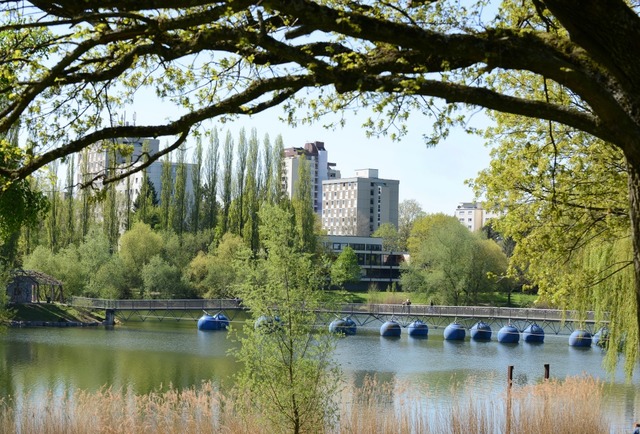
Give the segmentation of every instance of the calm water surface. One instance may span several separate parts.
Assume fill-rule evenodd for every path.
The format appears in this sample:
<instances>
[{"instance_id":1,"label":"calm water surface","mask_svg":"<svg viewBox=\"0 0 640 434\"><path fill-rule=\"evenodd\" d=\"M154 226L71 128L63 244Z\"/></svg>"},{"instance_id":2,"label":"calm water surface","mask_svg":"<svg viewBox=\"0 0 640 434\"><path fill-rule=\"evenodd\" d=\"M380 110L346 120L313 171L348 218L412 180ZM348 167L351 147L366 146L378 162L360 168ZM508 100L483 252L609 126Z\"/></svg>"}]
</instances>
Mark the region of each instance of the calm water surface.
<instances>
[{"instance_id":1,"label":"calm water surface","mask_svg":"<svg viewBox=\"0 0 640 434\"><path fill-rule=\"evenodd\" d=\"M228 351L237 345L227 338L227 332L199 332L192 321L139 322L129 322L110 330L102 327L12 329L0 334L0 397L19 396L25 392L40 393L51 390L57 393L75 389L96 390L105 386L129 388L140 393L163 389L170 385L179 388L190 387L208 380L230 385L238 367ZM607 409L620 423L615 431L625 432L635 419L640 419L640 372L636 372L632 383L626 383L621 369L612 378L601 367L603 355L600 349L595 347L584 349L569 347L567 336L546 335L544 344L535 345L523 343L509 345L492 342L451 342L442 340L442 329L431 329L428 339L417 340L408 337L405 329L401 338L392 339L379 337L377 325L359 329L358 335L339 339L336 357L346 376L359 383L368 375L376 374L384 381L416 386L442 401L450 399L452 383L474 383L479 395L501 393L505 389L507 366L514 365L515 384L534 384L543 378L545 362L550 364L552 377L560 378L585 374L607 380L606 395Z\"/></svg>"}]
</instances>

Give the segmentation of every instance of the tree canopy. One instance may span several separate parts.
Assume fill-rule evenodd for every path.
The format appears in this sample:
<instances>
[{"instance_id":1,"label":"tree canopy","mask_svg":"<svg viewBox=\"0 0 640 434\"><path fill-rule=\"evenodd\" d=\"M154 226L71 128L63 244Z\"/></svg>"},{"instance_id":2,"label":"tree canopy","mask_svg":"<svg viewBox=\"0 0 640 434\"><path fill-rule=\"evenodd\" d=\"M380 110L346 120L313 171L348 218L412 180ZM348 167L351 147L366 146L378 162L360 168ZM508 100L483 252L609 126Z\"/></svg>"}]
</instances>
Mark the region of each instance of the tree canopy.
<instances>
[{"instance_id":1,"label":"tree canopy","mask_svg":"<svg viewBox=\"0 0 640 434\"><path fill-rule=\"evenodd\" d=\"M351 247L347 246L341 252L331 266L331 280L333 284L341 288L347 283L360 281L361 275L361 271L356 253Z\"/></svg>"},{"instance_id":2,"label":"tree canopy","mask_svg":"<svg viewBox=\"0 0 640 434\"><path fill-rule=\"evenodd\" d=\"M405 268L402 277L402 284L407 290L426 293L441 304L462 305L478 305L482 293L493 292L499 289L498 279L504 275L507 265L507 258L496 243L492 240L483 239L480 234L471 232L454 217L441 214L423 216L415 222L409 240L410 263Z\"/></svg>"},{"instance_id":3,"label":"tree canopy","mask_svg":"<svg viewBox=\"0 0 640 434\"><path fill-rule=\"evenodd\" d=\"M302 88L320 88L318 100L324 104L310 104L311 116L356 105L370 105L383 116L393 114L398 121L416 109L430 115L437 109L430 97L559 122L618 145L628 157L640 158L636 145L637 124L632 107L637 104L638 68L634 57L636 33L640 32L637 13L621 0L524 2L514 13L509 1L493 14L485 12L487 1L472 2L464 9L456 2L357 2L296 0L226 1L87 1L80 6L71 1L4 2L5 13L0 32L28 32L36 29L43 35L36 40L18 37L0 62L4 75L13 74L19 84L0 90L7 103L0 114L0 134L22 119L30 133L21 163L14 167L2 166L0 174L8 180L19 179L50 162L80 150L93 142L127 136L138 137L178 136L166 153L178 147L197 123L216 116L255 113L293 98ZM565 106L511 90L500 91L492 85L496 70L530 71L565 87L579 104ZM182 108L181 113L163 124L133 125L113 120L113 114L133 103L136 95L147 87L168 104ZM601 21L606 15L607 23L616 22L615 30ZM291 100L287 107L294 112L297 100ZM534 25L536 15L544 25ZM45 50L48 55L29 55ZM519 14L516 21L507 12Z\"/></svg>"},{"instance_id":4,"label":"tree canopy","mask_svg":"<svg viewBox=\"0 0 640 434\"><path fill-rule=\"evenodd\" d=\"M242 275L246 277L245 282L238 287L238 294L250 311L251 320L245 323L243 330L237 337L242 344L235 355L243 367L237 378L250 410L261 414L271 431L298 433L318 431L319 427L333 427L337 416L335 399L341 374L332 357L336 337L325 327L316 327L316 310L321 306L323 280L314 253L301 248L293 213L274 205L266 205L259 211L261 236L264 249L256 259L245 258Z\"/></svg>"}]
</instances>

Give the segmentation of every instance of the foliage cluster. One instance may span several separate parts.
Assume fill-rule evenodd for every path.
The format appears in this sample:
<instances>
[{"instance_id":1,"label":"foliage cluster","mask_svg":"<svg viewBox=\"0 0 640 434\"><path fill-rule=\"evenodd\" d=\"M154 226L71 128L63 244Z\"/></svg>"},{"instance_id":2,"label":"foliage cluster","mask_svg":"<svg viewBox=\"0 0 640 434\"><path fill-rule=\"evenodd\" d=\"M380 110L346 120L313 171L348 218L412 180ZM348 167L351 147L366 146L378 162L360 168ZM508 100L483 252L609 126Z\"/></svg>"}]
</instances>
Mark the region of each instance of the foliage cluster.
<instances>
[{"instance_id":1,"label":"foliage cluster","mask_svg":"<svg viewBox=\"0 0 640 434\"><path fill-rule=\"evenodd\" d=\"M405 290L425 293L437 304L463 305L478 304L481 294L511 290L511 284L506 278L507 257L493 240L483 239L482 234L471 232L454 217L438 214L423 217L414 223L408 243L411 260L405 267L402 277L402 283Z\"/></svg>"},{"instance_id":2,"label":"foliage cluster","mask_svg":"<svg viewBox=\"0 0 640 434\"><path fill-rule=\"evenodd\" d=\"M260 233L264 249L256 259L250 259L243 269L246 279L238 292L245 306L249 307L253 321L246 323L239 339L242 344L238 350L238 358L244 366L239 376L240 387L247 392L249 409L243 409L250 414L259 413L272 430L295 433L322 431L322 427L335 425L337 415L336 400L340 376L340 371L332 356L336 337L324 327L316 327L316 311L322 300L322 276L315 262L319 259L304 248L310 237L301 238L295 228L297 224L293 213L274 206L265 206L260 211Z\"/></svg>"},{"instance_id":3,"label":"foliage cluster","mask_svg":"<svg viewBox=\"0 0 640 434\"><path fill-rule=\"evenodd\" d=\"M230 134L226 135L225 152L221 157L217 131L212 131L206 152L199 141L193 164L187 165L184 156L175 164L176 170L164 173L160 190L162 201L144 172L141 192L134 203L128 197L129 187L122 193L112 184L107 185L103 195L92 197L86 189L73 196L75 181L72 170L63 182L56 177L57 168L52 166L49 178L40 178L33 188L47 192L48 200L52 205L36 224L26 226L4 239L5 257L11 264L48 273L63 281L67 296L76 295L110 298L151 297L172 298L199 297L231 297L238 277L231 264L236 257L244 257L257 250L257 210L264 203L281 203L288 206L280 186L282 141L279 136L273 146L266 135L261 149L255 129L249 137L241 130L237 148ZM239 164L234 171L233 161L251 160L251 177L237 171L246 164ZM188 170L193 184L190 195L184 183ZM172 168L167 159L162 166Z\"/></svg>"},{"instance_id":4,"label":"foliage cluster","mask_svg":"<svg viewBox=\"0 0 640 434\"><path fill-rule=\"evenodd\" d=\"M626 371L630 374L636 362L638 337L637 280L634 276L633 255L633 235L630 222L629 185L629 167L622 149L593 136L560 123L496 112L490 112L495 124L484 133L491 148L491 166L480 173L474 183L478 195L486 198L486 207L502 216L493 222L493 228L505 238L515 242L507 274L516 279L526 278L527 286L538 291L540 303L566 309L595 310L598 321L611 321L612 346L624 348ZM519 95L526 94L569 109L582 110L582 102L572 96L566 87L548 78L523 71L497 74L492 84L495 90L516 89ZM551 18L535 15L528 18L526 27L554 35L562 35L564 30L552 23ZM522 12L513 5L506 3L502 12L506 22L514 23L522 19ZM614 366L618 358L617 352L607 352L607 365Z\"/></svg>"}]
</instances>

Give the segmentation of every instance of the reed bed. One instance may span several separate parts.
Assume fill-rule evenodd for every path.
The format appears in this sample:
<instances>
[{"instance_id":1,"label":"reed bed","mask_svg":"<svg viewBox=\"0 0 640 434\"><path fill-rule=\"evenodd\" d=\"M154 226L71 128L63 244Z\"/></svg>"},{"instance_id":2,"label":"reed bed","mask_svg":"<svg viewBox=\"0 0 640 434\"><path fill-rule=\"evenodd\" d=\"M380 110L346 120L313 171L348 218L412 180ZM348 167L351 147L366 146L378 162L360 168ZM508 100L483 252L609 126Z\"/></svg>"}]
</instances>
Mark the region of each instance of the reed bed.
<instances>
[{"instance_id":1,"label":"reed bed","mask_svg":"<svg viewBox=\"0 0 640 434\"><path fill-rule=\"evenodd\" d=\"M590 377L572 377L563 381L551 380L539 384L516 387L501 394L475 393L480 387L472 381L451 391L453 399L444 405L433 401L424 390L415 396L413 391L406 393L396 390L396 406L379 398L390 394L385 385L367 384L361 389L350 391L355 395L354 405L341 415L341 433L403 433L464 434L470 433L485 434L572 434L577 433L599 434L611 432L611 424L603 409L603 383Z\"/></svg>"},{"instance_id":2,"label":"reed bed","mask_svg":"<svg viewBox=\"0 0 640 434\"><path fill-rule=\"evenodd\" d=\"M442 403L423 390L419 391L403 385L380 382L373 378L364 380L364 384L345 387L339 397L341 417L336 427L317 427L316 432L331 434L425 433L444 434L472 433L487 434L559 434L568 433L599 434L610 432L610 424L602 410L603 384L588 376L557 381L553 380L538 384L515 387L503 394L474 393L473 385L468 384L446 403ZM37 434L83 434L88 432L109 434L142 433L248 433L265 434L278 432L277 428L270 428L258 411L251 411L245 395L222 393L213 383L205 383L198 387L180 391L173 389L141 395L126 391L105 388L96 392L74 391L61 396L50 393L45 398L35 399L27 395L19 398L0 400L0 433Z\"/></svg>"}]
</instances>

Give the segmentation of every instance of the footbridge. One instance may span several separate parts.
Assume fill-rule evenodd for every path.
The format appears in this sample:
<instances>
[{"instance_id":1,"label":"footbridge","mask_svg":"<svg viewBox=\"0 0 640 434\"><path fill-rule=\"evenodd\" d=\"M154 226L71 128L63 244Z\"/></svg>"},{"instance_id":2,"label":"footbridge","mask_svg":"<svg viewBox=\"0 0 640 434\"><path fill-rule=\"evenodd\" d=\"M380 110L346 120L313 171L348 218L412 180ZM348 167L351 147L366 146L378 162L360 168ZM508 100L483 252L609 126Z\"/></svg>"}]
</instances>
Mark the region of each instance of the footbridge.
<instances>
[{"instance_id":1,"label":"footbridge","mask_svg":"<svg viewBox=\"0 0 640 434\"><path fill-rule=\"evenodd\" d=\"M404 327L416 320L420 320L428 324L430 328L444 328L454 320L469 328L478 321L483 321L496 329L508 324L514 325L521 331L534 322L544 328L546 333L561 334L569 334L576 329L585 329L593 333L607 320L597 322L594 311L582 312L568 310L474 306L446 306L357 303L323 305L317 309L318 323L327 325L336 318L349 317L360 327L379 328L381 324L388 320L396 320ZM237 299L181 299L117 300L73 297L70 304L75 307L92 310L105 310L108 324L114 324L117 318L120 322L153 320L196 321L204 311L211 313L223 312L232 322L247 308Z\"/></svg>"}]
</instances>

